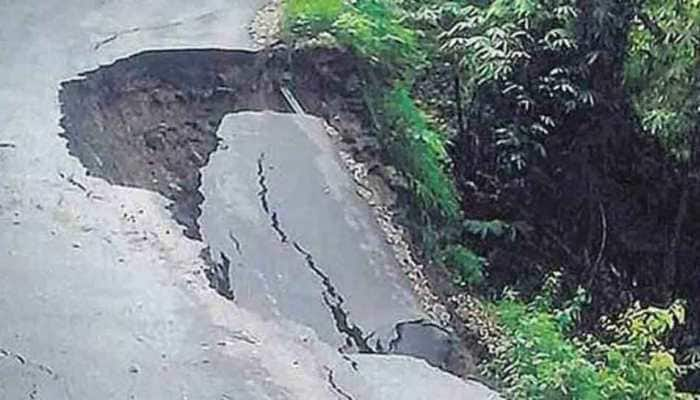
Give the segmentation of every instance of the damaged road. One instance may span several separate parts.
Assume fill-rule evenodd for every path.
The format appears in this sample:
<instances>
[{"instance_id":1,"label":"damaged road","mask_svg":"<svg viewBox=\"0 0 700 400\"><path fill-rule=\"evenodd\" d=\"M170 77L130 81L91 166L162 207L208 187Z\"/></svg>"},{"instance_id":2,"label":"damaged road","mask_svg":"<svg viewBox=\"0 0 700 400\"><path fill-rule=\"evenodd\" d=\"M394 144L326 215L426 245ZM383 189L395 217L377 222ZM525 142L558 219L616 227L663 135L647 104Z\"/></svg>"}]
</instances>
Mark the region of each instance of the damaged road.
<instances>
[{"instance_id":1,"label":"damaged road","mask_svg":"<svg viewBox=\"0 0 700 400\"><path fill-rule=\"evenodd\" d=\"M416 329L402 329L405 323L427 318L417 305L407 281L399 269L365 202L355 194L356 186L339 162L321 121L310 116L274 113L239 113L228 115L223 121L218 133L228 149L214 153L209 163L203 170L202 190L205 199L201 217L202 231L206 241L222 259L216 262L230 264L233 288L238 304L273 318L286 318L314 328L323 339L345 353L385 353L390 351L415 355L447 370L459 371L461 359L454 341L434 339L448 334L433 324L416 324ZM236 231L237 240L231 240L231 231Z\"/></svg>"},{"instance_id":2,"label":"damaged road","mask_svg":"<svg viewBox=\"0 0 700 400\"><path fill-rule=\"evenodd\" d=\"M373 219L338 160L319 119L291 114L279 91L264 52L222 50L252 46L245 27L263 1L252 0L156 1L151 2L76 0L28 4L16 0L3 3L0 36L0 145L0 177L0 399L403 399L444 398L489 399L494 393L429 365L449 370L459 368L448 333L425 318Z\"/></svg>"}]
</instances>

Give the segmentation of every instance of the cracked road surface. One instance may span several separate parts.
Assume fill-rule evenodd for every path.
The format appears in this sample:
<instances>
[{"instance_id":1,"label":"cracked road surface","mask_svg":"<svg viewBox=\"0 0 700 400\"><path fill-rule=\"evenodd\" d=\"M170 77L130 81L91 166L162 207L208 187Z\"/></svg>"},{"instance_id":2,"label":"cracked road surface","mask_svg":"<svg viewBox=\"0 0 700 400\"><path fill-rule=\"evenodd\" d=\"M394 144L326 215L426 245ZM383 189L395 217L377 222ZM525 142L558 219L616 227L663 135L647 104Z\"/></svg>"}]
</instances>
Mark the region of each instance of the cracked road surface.
<instances>
[{"instance_id":1,"label":"cracked road surface","mask_svg":"<svg viewBox=\"0 0 700 400\"><path fill-rule=\"evenodd\" d=\"M168 201L153 191L117 186L88 175L79 161L68 154L60 128L59 85L77 75L145 50L179 48L250 48L246 27L263 0L152 0L84 0L31 2L6 0L0 4L0 256L0 400L8 399L357 399L487 399L493 394L480 385L464 382L413 357L340 353L337 348L357 337L354 328L388 338L393 323L422 316L385 248L365 208L347 192L348 182L327 144L316 120L268 113L227 116L219 134L232 144L229 151L217 151L203 173L202 242L186 238L166 208ZM206 245L227 257L233 301L209 287L200 255ZM265 176L267 212L261 203L260 173Z\"/></svg>"},{"instance_id":2,"label":"cracked road surface","mask_svg":"<svg viewBox=\"0 0 700 400\"><path fill-rule=\"evenodd\" d=\"M307 116L271 113L240 113L227 115L218 131L227 149L216 152L203 171L202 190L205 198L201 220L203 235L215 254L226 255L220 262L230 264L233 290L239 305L256 311L269 318L285 318L314 328L321 338L339 348L347 344L363 352L372 352L377 343L389 344L396 322L423 318L405 278L397 267L365 202L355 194L356 188L348 173L342 168L320 120Z\"/></svg>"}]
</instances>

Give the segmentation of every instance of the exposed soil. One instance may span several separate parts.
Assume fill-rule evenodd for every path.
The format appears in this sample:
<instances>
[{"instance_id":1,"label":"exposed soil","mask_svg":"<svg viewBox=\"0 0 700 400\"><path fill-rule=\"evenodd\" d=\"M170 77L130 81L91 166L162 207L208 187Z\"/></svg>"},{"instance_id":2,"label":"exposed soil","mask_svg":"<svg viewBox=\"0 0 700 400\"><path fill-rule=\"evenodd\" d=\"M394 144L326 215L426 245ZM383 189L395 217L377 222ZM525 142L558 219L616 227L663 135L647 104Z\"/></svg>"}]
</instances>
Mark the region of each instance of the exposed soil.
<instances>
[{"instance_id":1,"label":"exposed soil","mask_svg":"<svg viewBox=\"0 0 700 400\"><path fill-rule=\"evenodd\" d=\"M267 110L287 111L286 106L271 76L267 55L243 51L201 50L149 51L118 61L110 66L81 74L81 78L62 83L59 95L63 117L61 123L70 153L80 159L90 173L114 184L143 188L155 191L173 201L171 210L176 221L185 227L184 234L190 238L201 239L197 220L203 198L198 189L201 179L200 169L207 164L210 155L219 145L216 132L223 116L229 112Z\"/></svg>"}]
</instances>

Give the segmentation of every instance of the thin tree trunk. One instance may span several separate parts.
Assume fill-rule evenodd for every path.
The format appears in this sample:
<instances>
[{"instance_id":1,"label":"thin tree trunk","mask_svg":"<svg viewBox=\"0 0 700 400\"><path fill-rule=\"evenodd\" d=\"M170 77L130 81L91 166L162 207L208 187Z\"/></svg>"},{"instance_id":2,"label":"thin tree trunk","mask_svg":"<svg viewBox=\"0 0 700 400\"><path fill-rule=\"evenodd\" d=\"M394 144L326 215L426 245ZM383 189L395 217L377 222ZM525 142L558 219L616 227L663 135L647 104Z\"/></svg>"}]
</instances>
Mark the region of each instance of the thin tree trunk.
<instances>
[{"instance_id":1,"label":"thin tree trunk","mask_svg":"<svg viewBox=\"0 0 700 400\"><path fill-rule=\"evenodd\" d=\"M465 138L465 132L463 110L463 106L461 85L461 81L458 70L454 70L454 80L455 100L457 121L458 129L458 133L460 138Z\"/></svg>"},{"instance_id":2,"label":"thin tree trunk","mask_svg":"<svg viewBox=\"0 0 700 400\"><path fill-rule=\"evenodd\" d=\"M669 249L664 261L664 268L668 278L666 284L670 285L674 296L676 295L677 281L677 264L678 252L682 236L682 227L687 215L688 206L689 188L690 183L687 172L683 182L683 189L679 202L678 209L674 223L672 236L670 242Z\"/></svg>"}]
</instances>

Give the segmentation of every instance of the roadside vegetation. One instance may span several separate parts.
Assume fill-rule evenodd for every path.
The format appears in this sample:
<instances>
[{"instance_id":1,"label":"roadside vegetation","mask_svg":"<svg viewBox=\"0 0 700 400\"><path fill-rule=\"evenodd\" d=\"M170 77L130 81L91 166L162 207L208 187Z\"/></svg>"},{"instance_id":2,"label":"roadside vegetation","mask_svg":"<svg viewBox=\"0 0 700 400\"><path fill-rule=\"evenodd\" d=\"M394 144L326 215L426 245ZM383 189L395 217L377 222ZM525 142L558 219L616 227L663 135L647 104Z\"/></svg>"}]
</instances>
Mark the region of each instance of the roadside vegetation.
<instances>
[{"instance_id":1,"label":"roadside vegetation","mask_svg":"<svg viewBox=\"0 0 700 400\"><path fill-rule=\"evenodd\" d=\"M545 0L493 1L467 0L285 0L283 36L288 42L315 41L316 45L345 48L371 66L364 73L364 95L373 128L388 161L405 176L411 199L405 222L426 259L453 272L455 283L464 290L480 296L503 336L491 341L482 368L511 399L692 399L686 390L700 391L695 373L700 337L700 271L695 267L700 257L700 189L697 157L700 133L700 1Z\"/></svg>"}]
</instances>

